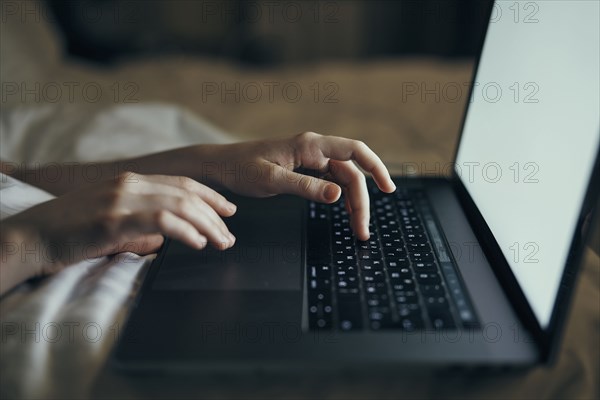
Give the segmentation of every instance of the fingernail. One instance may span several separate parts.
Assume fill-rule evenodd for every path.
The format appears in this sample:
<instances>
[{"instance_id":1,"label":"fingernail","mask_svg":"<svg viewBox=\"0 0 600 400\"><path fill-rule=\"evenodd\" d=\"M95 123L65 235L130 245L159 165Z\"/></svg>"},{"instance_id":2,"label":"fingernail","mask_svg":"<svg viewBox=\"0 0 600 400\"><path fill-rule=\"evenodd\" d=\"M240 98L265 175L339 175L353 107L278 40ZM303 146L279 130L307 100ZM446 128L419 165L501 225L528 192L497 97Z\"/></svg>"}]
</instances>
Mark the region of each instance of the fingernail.
<instances>
[{"instance_id":1,"label":"fingernail","mask_svg":"<svg viewBox=\"0 0 600 400\"><path fill-rule=\"evenodd\" d=\"M206 238L202 236L198 236L197 239L198 248L201 249L203 249L205 247L207 243Z\"/></svg>"},{"instance_id":2,"label":"fingernail","mask_svg":"<svg viewBox=\"0 0 600 400\"><path fill-rule=\"evenodd\" d=\"M222 237L221 241L224 245L228 246L231 245L231 238L228 234L224 234Z\"/></svg>"},{"instance_id":3,"label":"fingernail","mask_svg":"<svg viewBox=\"0 0 600 400\"><path fill-rule=\"evenodd\" d=\"M393 189L391 190L394 191L397 189L397 188L394 182L392 181L391 181Z\"/></svg>"},{"instance_id":4,"label":"fingernail","mask_svg":"<svg viewBox=\"0 0 600 400\"><path fill-rule=\"evenodd\" d=\"M324 191L324 196L326 200L331 201L335 200L337 199L338 191L336 186L332 184L327 184Z\"/></svg>"},{"instance_id":5,"label":"fingernail","mask_svg":"<svg viewBox=\"0 0 600 400\"><path fill-rule=\"evenodd\" d=\"M235 243L236 239L236 237L231 233L229 233L230 238L232 246Z\"/></svg>"},{"instance_id":6,"label":"fingernail","mask_svg":"<svg viewBox=\"0 0 600 400\"><path fill-rule=\"evenodd\" d=\"M237 206L235 204L231 203L229 203L228 206L228 210L232 212L238 211L237 210Z\"/></svg>"}]
</instances>

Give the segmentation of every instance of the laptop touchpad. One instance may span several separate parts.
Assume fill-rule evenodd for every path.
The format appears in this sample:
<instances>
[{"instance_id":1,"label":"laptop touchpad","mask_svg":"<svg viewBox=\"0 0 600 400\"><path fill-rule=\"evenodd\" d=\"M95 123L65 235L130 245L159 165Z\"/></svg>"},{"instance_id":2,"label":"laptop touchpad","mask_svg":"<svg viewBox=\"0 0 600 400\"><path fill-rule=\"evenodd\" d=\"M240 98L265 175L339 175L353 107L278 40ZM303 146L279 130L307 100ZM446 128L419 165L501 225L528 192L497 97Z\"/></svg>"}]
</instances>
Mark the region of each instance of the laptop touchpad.
<instances>
[{"instance_id":1,"label":"laptop touchpad","mask_svg":"<svg viewBox=\"0 0 600 400\"><path fill-rule=\"evenodd\" d=\"M225 220L230 230L237 238L236 243L230 250L219 251L209 246L200 252L175 241L171 242L153 284L154 290L199 290L203 291L260 290L301 290L302 209L303 201L285 196L268 199L258 199L239 198L237 214Z\"/></svg>"}]
</instances>

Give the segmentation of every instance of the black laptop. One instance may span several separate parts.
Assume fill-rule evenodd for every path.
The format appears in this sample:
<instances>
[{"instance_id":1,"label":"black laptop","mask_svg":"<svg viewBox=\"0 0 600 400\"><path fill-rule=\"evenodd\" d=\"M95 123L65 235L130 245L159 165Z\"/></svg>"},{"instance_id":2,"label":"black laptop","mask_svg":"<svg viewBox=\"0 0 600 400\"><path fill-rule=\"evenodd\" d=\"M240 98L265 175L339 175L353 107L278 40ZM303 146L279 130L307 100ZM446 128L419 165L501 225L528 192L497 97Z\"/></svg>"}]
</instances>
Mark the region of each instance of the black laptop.
<instances>
[{"instance_id":1,"label":"black laptop","mask_svg":"<svg viewBox=\"0 0 600 400\"><path fill-rule=\"evenodd\" d=\"M327 206L288 196L260 199L232 197L239 211L226 222L237 239L236 246L222 253L210 248L199 252L168 239L149 270L112 358L115 365L128 369L214 369L247 366L344 366L388 363L483 364L523 365L551 361L557 349L584 244L584 223L598 197L598 159L600 139L600 11L598 2L539 1L537 14L515 19L509 2L495 2L471 89L451 178L396 178L397 192L387 195L371 185L371 238L366 242L355 240L342 201Z\"/></svg>"}]
</instances>

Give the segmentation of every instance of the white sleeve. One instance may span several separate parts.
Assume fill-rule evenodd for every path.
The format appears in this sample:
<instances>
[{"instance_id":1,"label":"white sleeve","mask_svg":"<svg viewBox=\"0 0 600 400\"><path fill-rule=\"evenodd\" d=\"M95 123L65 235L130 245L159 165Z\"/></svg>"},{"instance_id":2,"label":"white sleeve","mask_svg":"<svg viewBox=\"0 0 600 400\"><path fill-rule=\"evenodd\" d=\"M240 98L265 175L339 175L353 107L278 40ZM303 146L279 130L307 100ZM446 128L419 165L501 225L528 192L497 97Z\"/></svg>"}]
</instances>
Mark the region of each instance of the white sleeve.
<instances>
[{"instance_id":1,"label":"white sleeve","mask_svg":"<svg viewBox=\"0 0 600 400\"><path fill-rule=\"evenodd\" d=\"M21 212L26 209L54 198L56 197L43 190L15 179L4 174L0 174L0 220Z\"/></svg>"}]
</instances>

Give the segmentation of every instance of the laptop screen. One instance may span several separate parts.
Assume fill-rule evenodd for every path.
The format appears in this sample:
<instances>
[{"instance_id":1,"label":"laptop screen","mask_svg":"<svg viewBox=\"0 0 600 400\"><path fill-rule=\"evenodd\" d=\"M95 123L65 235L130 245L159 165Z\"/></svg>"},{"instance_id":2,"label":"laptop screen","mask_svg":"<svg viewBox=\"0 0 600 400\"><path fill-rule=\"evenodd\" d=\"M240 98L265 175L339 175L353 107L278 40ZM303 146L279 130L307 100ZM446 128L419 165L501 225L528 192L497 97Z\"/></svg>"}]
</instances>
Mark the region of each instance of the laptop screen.
<instances>
[{"instance_id":1,"label":"laptop screen","mask_svg":"<svg viewBox=\"0 0 600 400\"><path fill-rule=\"evenodd\" d=\"M512 1L495 2L475 80L455 165L455 170L487 223L542 327L548 327L572 240L586 191L589 183L600 141L600 1L530 1L518 2Z\"/></svg>"}]
</instances>

